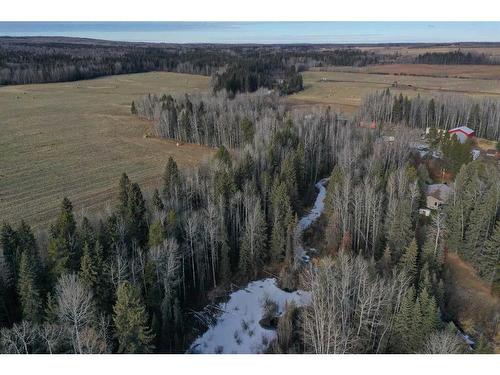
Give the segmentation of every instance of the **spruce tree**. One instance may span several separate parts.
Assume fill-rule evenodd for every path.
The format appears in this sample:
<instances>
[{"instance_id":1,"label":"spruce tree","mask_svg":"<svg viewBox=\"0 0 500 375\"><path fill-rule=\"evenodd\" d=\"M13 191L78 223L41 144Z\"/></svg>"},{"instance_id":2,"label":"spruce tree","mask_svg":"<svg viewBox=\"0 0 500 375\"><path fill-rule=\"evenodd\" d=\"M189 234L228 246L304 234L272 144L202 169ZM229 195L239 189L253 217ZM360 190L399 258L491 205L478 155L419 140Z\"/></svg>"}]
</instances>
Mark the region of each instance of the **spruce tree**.
<instances>
[{"instance_id":1,"label":"spruce tree","mask_svg":"<svg viewBox=\"0 0 500 375\"><path fill-rule=\"evenodd\" d=\"M163 226L160 220L158 220L151 224L149 228L148 243L150 248L156 246L158 246L162 244L165 238L165 234Z\"/></svg>"},{"instance_id":2,"label":"spruce tree","mask_svg":"<svg viewBox=\"0 0 500 375\"><path fill-rule=\"evenodd\" d=\"M0 237L0 244L3 250L3 256L7 270L7 274L4 275L6 287L10 288L15 290L17 284L18 276L18 272L21 255L21 251L19 248L19 242L18 238L17 233L8 223L4 223L1 230Z\"/></svg>"},{"instance_id":3,"label":"spruce tree","mask_svg":"<svg viewBox=\"0 0 500 375\"><path fill-rule=\"evenodd\" d=\"M137 183L131 183L128 194L128 198L126 219L127 225L127 231L131 238L136 241L141 246L146 245L147 235L146 208L145 201L139 186Z\"/></svg>"},{"instance_id":4,"label":"spruce tree","mask_svg":"<svg viewBox=\"0 0 500 375\"><path fill-rule=\"evenodd\" d=\"M412 286L405 294L403 298L399 309L395 316L391 344L392 350L396 353L410 353L412 348L412 325L415 302L415 290Z\"/></svg>"},{"instance_id":5,"label":"spruce tree","mask_svg":"<svg viewBox=\"0 0 500 375\"><path fill-rule=\"evenodd\" d=\"M406 248L404 253L400 260L399 264L402 271L406 273L406 274L410 279L412 283L415 282L418 270L417 267L417 256L418 250L415 238L413 239L408 247Z\"/></svg>"},{"instance_id":6,"label":"spruce tree","mask_svg":"<svg viewBox=\"0 0 500 375\"><path fill-rule=\"evenodd\" d=\"M96 241L93 250L86 244L84 248L79 274L80 279L85 286L90 290L92 290L97 306L103 311L110 311L110 304L109 300L110 296L110 284L106 275L106 266L103 257L103 249L99 241Z\"/></svg>"},{"instance_id":7,"label":"spruce tree","mask_svg":"<svg viewBox=\"0 0 500 375\"><path fill-rule=\"evenodd\" d=\"M485 280L491 284L494 281L496 269L500 261L500 220L498 220L495 227L494 231L490 237L485 243L483 251L478 260L480 273L481 277Z\"/></svg>"},{"instance_id":8,"label":"spruce tree","mask_svg":"<svg viewBox=\"0 0 500 375\"><path fill-rule=\"evenodd\" d=\"M29 255L27 251L24 251L21 256L19 272L18 290L23 319L33 322L37 322L41 320L41 312L42 302L40 292L37 284L36 275L33 269L33 260Z\"/></svg>"},{"instance_id":9,"label":"spruce tree","mask_svg":"<svg viewBox=\"0 0 500 375\"><path fill-rule=\"evenodd\" d=\"M412 219L412 211L409 200L404 200L399 202L395 211L393 217L388 218L387 231L388 243L392 253L393 261L398 262L404 250L410 243L414 234Z\"/></svg>"},{"instance_id":10,"label":"spruce tree","mask_svg":"<svg viewBox=\"0 0 500 375\"><path fill-rule=\"evenodd\" d=\"M421 311L422 323L419 330L424 338L430 336L430 334L439 328L440 321L439 316L438 308L434 297L429 294L427 288L423 288L419 296L420 310Z\"/></svg>"},{"instance_id":11,"label":"spruce tree","mask_svg":"<svg viewBox=\"0 0 500 375\"><path fill-rule=\"evenodd\" d=\"M123 173L121 177L119 182L118 201L118 211L122 217L125 217L127 212L128 198L131 183L126 173Z\"/></svg>"},{"instance_id":12,"label":"spruce tree","mask_svg":"<svg viewBox=\"0 0 500 375\"><path fill-rule=\"evenodd\" d=\"M163 177L163 196L167 199L180 184L180 173L177 165L175 161L172 157L169 157Z\"/></svg>"},{"instance_id":13,"label":"spruce tree","mask_svg":"<svg viewBox=\"0 0 500 375\"><path fill-rule=\"evenodd\" d=\"M80 259L79 249L77 247L77 242L76 222L73 215L73 208L71 203L68 198L64 198L62 204L59 216L56 222L51 228L51 238L48 250L51 267L51 273L54 281L62 274L68 272L78 270Z\"/></svg>"},{"instance_id":14,"label":"spruce tree","mask_svg":"<svg viewBox=\"0 0 500 375\"><path fill-rule=\"evenodd\" d=\"M119 353L127 353L131 354L140 353L148 353L153 350L152 341L154 340L154 336L148 326L148 317L144 306L140 298L139 291L126 280L117 288L117 299L113 309L114 313L113 320L119 345L118 350Z\"/></svg>"},{"instance_id":15,"label":"spruce tree","mask_svg":"<svg viewBox=\"0 0 500 375\"><path fill-rule=\"evenodd\" d=\"M231 155L224 145L221 145L214 156L214 159L217 160L230 169L232 165Z\"/></svg>"},{"instance_id":16,"label":"spruce tree","mask_svg":"<svg viewBox=\"0 0 500 375\"><path fill-rule=\"evenodd\" d=\"M164 210L164 206L163 202L160 197L158 189L155 189L152 201L153 207L157 212L161 212Z\"/></svg>"}]
</instances>

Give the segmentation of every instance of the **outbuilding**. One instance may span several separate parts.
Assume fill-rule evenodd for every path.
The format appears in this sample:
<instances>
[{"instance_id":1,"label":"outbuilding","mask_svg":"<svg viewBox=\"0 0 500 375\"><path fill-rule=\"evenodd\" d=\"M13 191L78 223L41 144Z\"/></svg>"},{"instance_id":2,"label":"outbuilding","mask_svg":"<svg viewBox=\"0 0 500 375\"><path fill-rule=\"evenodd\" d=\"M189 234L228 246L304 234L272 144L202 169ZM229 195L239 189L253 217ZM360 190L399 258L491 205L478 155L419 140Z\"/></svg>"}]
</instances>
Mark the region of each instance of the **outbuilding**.
<instances>
[{"instance_id":1,"label":"outbuilding","mask_svg":"<svg viewBox=\"0 0 500 375\"><path fill-rule=\"evenodd\" d=\"M475 134L474 130L473 130L466 126L461 126L449 130L448 133L451 135L456 135L457 139L461 142L459 143L465 143L467 139L471 139L474 138Z\"/></svg>"}]
</instances>

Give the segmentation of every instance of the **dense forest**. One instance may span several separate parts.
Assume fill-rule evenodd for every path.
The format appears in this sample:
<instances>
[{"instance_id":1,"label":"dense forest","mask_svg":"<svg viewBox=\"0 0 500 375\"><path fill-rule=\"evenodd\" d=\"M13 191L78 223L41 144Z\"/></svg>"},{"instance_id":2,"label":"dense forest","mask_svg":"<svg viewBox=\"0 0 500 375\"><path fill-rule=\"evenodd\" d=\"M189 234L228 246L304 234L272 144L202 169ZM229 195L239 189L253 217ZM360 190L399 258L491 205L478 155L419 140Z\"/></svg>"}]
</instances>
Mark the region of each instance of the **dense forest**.
<instances>
[{"instance_id":1,"label":"dense forest","mask_svg":"<svg viewBox=\"0 0 500 375\"><path fill-rule=\"evenodd\" d=\"M466 53L459 50L448 52L429 52L422 54L418 55L415 59L415 63L420 64L433 64L456 65L461 65L466 64L470 65L475 64L475 65L488 64L497 64L498 61L482 53L481 54L477 53L468 52Z\"/></svg>"},{"instance_id":2,"label":"dense forest","mask_svg":"<svg viewBox=\"0 0 500 375\"><path fill-rule=\"evenodd\" d=\"M331 65L348 65L361 66L378 62L380 56L355 49L343 49L321 48L314 46L247 46L229 45L225 46L207 45L180 45L91 41L68 38L0 38L0 85L22 84L71 81L93 78L110 75L156 71L164 71L213 76L213 87L216 91L224 89L232 95L241 92L253 92L260 88L274 89L282 95L286 95L302 90L303 82L300 72L314 66Z\"/></svg>"},{"instance_id":3,"label":"dense forest","mask_svg":"<svg viewBox=\"0 0 500 375\"><path fill-rule=\"evenodd\" d=\"M327 108L289 109L278 95L261 91L251 94L220 93L194 96L149 95L132 102L132 113L154 120L157 136L217 147L215 156L190 172L182 172L171 158L163 171L163 182L147 200L139 185L123 174L119 182L119 193L112 212L103 219L87 218L76 221L71 201L65 197L49 231L36 236L25 222L16 226L4 222L0 235L2 254L0 286L0 352L8 353L157 353L184 352L202 328L191 313L209 300L207 295L225 295L233 284L242 285L263 275L270 268L277 270L278 284L285 290L305 289L311 293L310 305L300 307L290 304L282 315L275 316L277 339L269 345L269 353L439 353L490 352L495 330L495 318L488 316L475 329L475 348L468 347L457 333L449 298L454 292L449 286L443 263L447 252L456 252L476 268L487 284L498 290L500 214L500 178L498 169L480 161L459 163L452 203L427 217L417 214L425 199L425 186L433 182L425 164L411 152L411 144L421 136L409 123L398 125L398 137L392 142L384 142L380 134L355 126ZM314 182L329 176L323 228L316 228L321 234L320 254L309 264L297 259L294 227L314 195ZM367 118L377 107L385 114L386 109L371 98L362 107ZM384 91L384 100L392 104L395 99Z\"/></svg>"},{"instance_id":4,"label":"dense forest","mask_svg":"<svg viewBox=\"0 0 500 375\"><path fill-rule=\"evenodd\" d=\"M376 92L366 96L362 102L358 117L383 123L402 123L412 128L426 129L428 127L448 130L460 126L466 125L475 131L476 136L493 140L500 140L500 102L496 100L487 98L476 99L463 95L445 94L435 97L418 97L411 98L401 95L394 95L388 90Z\"/></svg>"}]
</instances>

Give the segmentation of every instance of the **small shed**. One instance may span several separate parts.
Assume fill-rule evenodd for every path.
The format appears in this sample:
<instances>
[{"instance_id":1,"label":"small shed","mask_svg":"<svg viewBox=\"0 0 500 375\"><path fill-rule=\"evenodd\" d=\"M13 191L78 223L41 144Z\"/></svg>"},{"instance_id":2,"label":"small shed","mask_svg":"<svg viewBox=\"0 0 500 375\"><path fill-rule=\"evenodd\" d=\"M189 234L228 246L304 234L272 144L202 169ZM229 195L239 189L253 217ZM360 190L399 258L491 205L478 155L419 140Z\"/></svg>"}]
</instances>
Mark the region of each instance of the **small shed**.
<instances>
[{"instance_id":1,"label":"small shed","mask_svg":"<svg viewBox=\"0 0 500 375\"><path fill-rule=\"evenodd\" d=\"M462 143L465 143L467 139L471 139L474 138L475 134L474 130L473 130L466 126L461 126L449 130L448 133L452 135L456 135L458 140Z\"/></svg>"},{"instance_id":2,"label":"small shed","mask_svg":"<svg viewBox=\"0 0 500 375\"><path fill-rule=\"evenodd\" d=\"M431 213L431 210L427 208L421 208L418 210L419 214L424 216L429 217Z\"/></svg>"}]
</instances>

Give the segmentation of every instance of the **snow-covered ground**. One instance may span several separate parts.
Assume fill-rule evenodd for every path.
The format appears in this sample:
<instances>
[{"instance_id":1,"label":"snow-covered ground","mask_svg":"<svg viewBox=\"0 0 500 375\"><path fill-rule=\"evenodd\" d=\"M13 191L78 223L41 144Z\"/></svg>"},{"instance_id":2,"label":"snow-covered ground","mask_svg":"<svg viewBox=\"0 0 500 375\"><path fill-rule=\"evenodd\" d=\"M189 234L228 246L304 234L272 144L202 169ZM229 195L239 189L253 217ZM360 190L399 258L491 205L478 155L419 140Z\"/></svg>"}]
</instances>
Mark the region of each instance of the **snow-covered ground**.
<instances>
[{"instance_id":1,"label":"snow-covered ground","mask_svg":"<svg viewBox=\"0 0 500 375\"><path fill-rule=\"evenodd\" d=\"M304 247L301 239L302 237L302 232L312 225L321 215L323 213L325 205L324 201L326 196L326 189L325 185L329 178L325 178L317 182L315 186L318 190L318 194L315 201L314 205L307 215L303 216L298 223L297 227L295 231L295 256L296 262L303 262L307 263L310 259L309 253L315 249L310 249L308 252Z\"/></svg>"},{"instance_id":2,"label":"snow-covered ground","mask_svg":"<svg viewBox=\"0 0 500 375\"><path fill-rule=\"evenodd\" d=\"M217 319L216 324L208 329L204 334L197 338L191 346L188 352L197 353L244 353L248 354L265 352L270 342L276 337L276 332L262 327L258 322L263 318L264 310L264 301L268 298L277 303L279 315L283 312L286 303L293 301L300 306L308 303L310 297L308 292L302 291L297 291L290 293L284 291L277 287L275 278L267 278L249 283L246 288L237 291L231 294L228 302L218 306L223 312Z\"/></svg>"},{"instance_id":3,"label":"snow-covered ground","mask_svg":"<svg viewBox=\"0 0 500 375\"><path fill-rule=\"evenodd\" d=\"M278 314L282 313L286 303L293 301L299 306L307 304L311 295L305 291L285 292L276 285L276 278L267 278L249 283L246 287L231 294L228 301L218 305L216 309L223 312L217 317L215 324L195 340L189 349L190 353L244 353L251 354L264 352L276 335L275 330L263 328L259 323L264 316L264 302L268 298L276 303L278 307ZM324 209L324 202L326 194L325 184L329 180L326 178L321 180L315 185L318 190L318 194L313 207L309 213L300 219L295 232L296 240L296 260L306 262L310 259L308 253L304 248L301 240L302 232L321 216Z\"/></svg>"},{"instance_id":4,"label":"snow-covered ground","mask_svg":"<svg viewBox=\"0 0 500 375\"><path fill-rule=\"evenodd\" d=\"M324 202L326 195L326 190L325 185L329 178L325 178L316 183L316 187L319 191L313 207L309 213L300 219L298 224L298 228L302 231L306 229L316 220L320 217L324 209Z\"/></svg>"}]
</instances>

